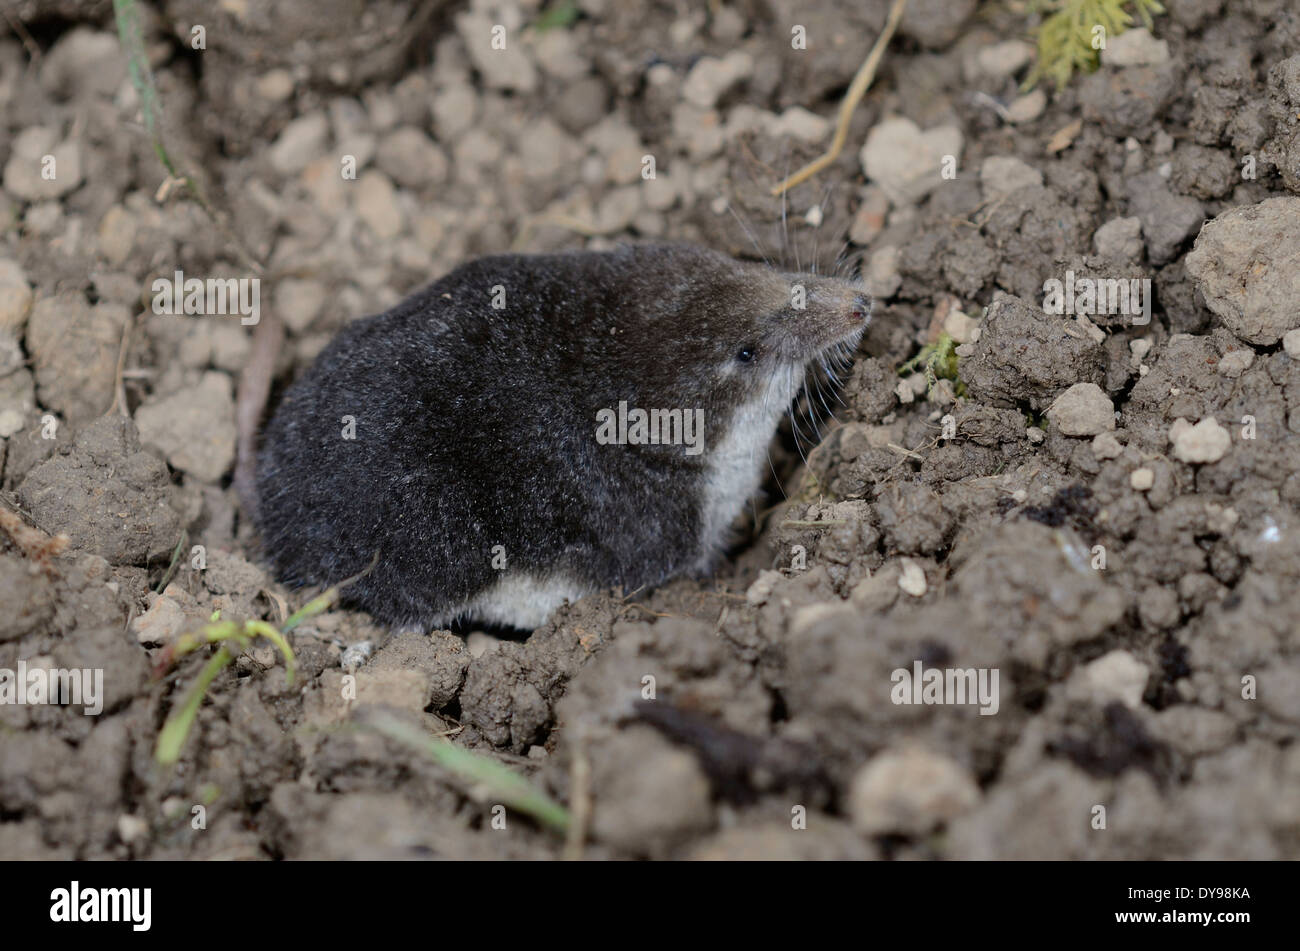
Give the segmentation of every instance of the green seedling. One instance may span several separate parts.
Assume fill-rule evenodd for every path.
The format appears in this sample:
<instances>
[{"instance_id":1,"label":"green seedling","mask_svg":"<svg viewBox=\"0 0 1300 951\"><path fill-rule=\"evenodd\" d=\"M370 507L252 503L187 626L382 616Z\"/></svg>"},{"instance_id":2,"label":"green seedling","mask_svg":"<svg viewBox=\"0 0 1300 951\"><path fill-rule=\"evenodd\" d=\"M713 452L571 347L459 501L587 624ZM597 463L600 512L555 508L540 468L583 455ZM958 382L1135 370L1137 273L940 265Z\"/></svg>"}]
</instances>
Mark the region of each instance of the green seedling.
<instances>
[{"instance_id":1,"label":"green seedling","mask_svg":"<svg viewBox=\"0 0 1300 951\"><path fill-rule=\"evenodd\" d=\"M151 69L148 62L140 26L138 9L135 0L114 0L115 21L123 51L126 56L129 76L139 98L141 113L155 154L171 176L181 178L163 142L161 115L161 109Z\"/></svg>"},{"instance_id":2,"label":"green seedling","mask_svg":"<svg viewBox=\"0 0 1300 951\"><path fill-rule=\"evenodd\" d=\"M339 590L337 585L310 601L295 613L278 629L270 623L260 620L247 620L241 623L220 620L220 612L214 612L209 622L198 630L183 634L164 649L155 667L155 678L159 677L183 657L205 646L218 645L180 705L170 716L160 732L154 759L160 764L168 767L176 763L209 687L218 675L259 637L269 640L285 658L287 682L292 684L295 676L294 654L285 636L302 622L327 610L337 601Z\"/></svg>"},{"instance_id":3,"label":"green seedling","mask_svg":"<svg viewBox=\"0 0 1300 951\"><path fill-rule=\"evenodd\" d=\"M927 345L914 357L900 366L897 371L900 376L906 376L919 370L924 370L927 383L927 396L932 397L939 379L946 379L954 382L954 395L961 396L965 394L965 385L959 378L958 357L956 353L956 340L946 332L942 332L935 343Z\"/></svg>"},{"instance_id":4,"label":"green seedling","mask_svg":"<svg viewBox=\"0 0 1300 951\"><path fill-rule=\"evenodd\" d=\"M580 12L578 5L574 0L559 0L547 6L534 24L534 29L539 34L552 29L565 28L571 25L578 19Z\"/></svg>"},{"instance_id":5,"label":"green seedling","mask_svg":"<svg viewBox=\"0 0 1300 951\"><path fill-rule=\"evenodd\" d=\"M572 820L569 811L510 768L482 755L458 747L446 739L426 733L417 728L390 716L381 714L373 717L363 726L427 756L469 785L471 797L483 801L496 802L535 819L543 826L561 835L566 833Z\"/></svg>"},{"instance_id":6,"label":"green seedling","mask_svg":"<svg viewBox=\"0 0 1300 951\"><path fill-rule=\"evenodd\" d=\"M128 74L137 95L146 132L154 152L168 176L159 194L159 200L174 186L180 186L180 192L198 204L250 269L259 274L265 270L263 266L219 215L194 177L183 172L167 148L164 131L164 113L145 48L136 0L113 0L116 25L121 46L127 62Z\"/></svg>"},{"instance_id":7,"label":"green seedling","mask_svg":"<svg viewBox=\"0 0 1300 951\"><path fill-rule=\"evenodd\" d=\"M154 589L155 593L161 594L174 577L179 565L186 541L188 536L188 532L183 532L173 552L168 566L162 578Z\"/></svg>"},{"instance_id":8,"label":"green seedling","mask_svg":"<svg viewBox=\"0 0 1300 951\"><path fill-rule=\"evenodd\" d=\"M1130 6L1147 29L1152 28L1153 16L1166 12L1157 0L1032 0L1030 11L1047 14L1037 31L1037 62L1025 81L1024 89L1031 88L1044 78L1051 79L1058 89L1067 84L1075 71L1090 72L1097 70L1100 60L1099 38L1109 41L1134 25L1134 16L1129 11Z\"/></svg>"}]
</instances>

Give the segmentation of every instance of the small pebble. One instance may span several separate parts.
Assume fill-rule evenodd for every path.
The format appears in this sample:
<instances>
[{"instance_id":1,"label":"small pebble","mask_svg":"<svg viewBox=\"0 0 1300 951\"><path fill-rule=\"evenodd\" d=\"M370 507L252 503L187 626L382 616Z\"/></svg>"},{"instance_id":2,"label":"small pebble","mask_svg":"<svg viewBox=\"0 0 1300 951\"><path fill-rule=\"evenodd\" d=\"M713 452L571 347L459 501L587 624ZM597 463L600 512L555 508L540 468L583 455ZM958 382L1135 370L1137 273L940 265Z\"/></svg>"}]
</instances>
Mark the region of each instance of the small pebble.
<instances>
[{"instance_id":1,"label":"small pebble","mask_svg":"<svg viewBox=\"0 0 1300 951\"><path fill-rule=\"evenodd\" d=\"M979 789L969 771L951 758L919 748L883 751L870 761L853 777L848 799L848 810L856 829L863 834L874 835L890 832L914 835L923 834L973 808L980 799Z\"/></svg>"},{"instance_id":2,"label":"small pebble","mask_svg":"<svg viewBox=\"0 0 1300 951\"><path fill-rule=\"evenodd\" d=\"M1218 364L1217 369L1220 374L1231 379L1235 379L1241 376L1253 364L1255 355L1253 350L1244 348L1230 351L1222 356Z\"/></svg>"},{"instance_id":3,"label":"small pebble","mask_svg":"<svg viewBox=\"0 0 1300 951\"><path fill-rule=\"evenodd\" d=\"M1181 461L1189 463L1212 463L1224 458L1231 446L1231 436L1217 421L1214 417L1208 417L1194 425L1182 418L1176 419L1169 431L1169 438L1173 445L1173 455Z\"/></svg>"},{"instance_id":4,"label":"small pebble","mask_svg":"<svg viewBox=\"0 0 1300 951\"><path fill-rule=\"evenodd\" d=\"M722 58L703 57L693 66L682 86L682 97L691 105L701 109L712 109L721 97L732 88L752 75L754 68L753 57L742 51L732 51Z\"/></svg>"},{"instance_id":5,"label":"small pebble","mask_svg":"<svg viewBox=\"0 0 1300 951\"><path fill-rule=\"evenodd\" d=\"M1117 701L1130 708L1140 707L1150 670L1128 651L1116 649L1085 665L1074 673L1067 687L1067 692L1102 705Z\"/></svg>"},{"instance_id":6,"label":"small pebble","mask_svg":"<svg viewBox=\"0 0 1300 951\"><path fill-rule=\"evenodd\" d=\"M899 269L900 252L898 247L890 245L877 249L870 257L863 280L868 290L874 298L883 300L892 297L902 285L902 279Z\"/></svg>"},{"instance_id":7,"label":"small pebble","mask_svg":"<svg viewBox=\"0 0 1300 951\"><path fill-rule=\"evenodd\" d=\"M992 77L1009 77L1014 75L1030 62L1034 55L1034 46L1022 40L1012 39L993 44L980 49L976 56L976 62L981 72Z\"/></svg>"},{"instance_id":8,"label":"small pebble","mask_svg":"<svg viewBox=\"0 0 1300 951\"><path fill-rule=\"evenodd\" d=\"M1092 449L1096 459L1107 460L1115 458L1122 454L1123 448L1113 433L1109 432L1102 432L1095 436L1092 443Z\"/></svg>"},{"instance_id":9,"label":"small pebble","mask_svg":"<svg viewBox=\"0 0 1300 951\"><path fill-rule=\"evenodd\" d=\"M1115 409L1112 401L1096 383L1082 382L1073 385L1060 395L1047 411L1046 416L1055 422L1063 434L1069 436L1093 436L1115 428Z\"/></svg>"},{"instance_id":10,"label":"small pebble","mask_svg":"<svg viewBox=\"0 0 1300 951\"><path fill-rule=\"evenodd\" d=\"M989 201L1016 191L1022 188L1042 185L1044 180L1041 172L1016 157L1010 156L989 156L982 164L980 170L980 180L985 200Z\"/></svg>"},{"instance_id":11,"label":"small pebble","mask_svg":"<svg viewBox=\"0 0 1300 951\"><path fill-rule=\"evenodd\" d=\"M1115 260L1136 260L1141 256L1143 249L1141 221L1138 217L1121 217L1112 219L1104 224L1094 233L1093 242L1094 248L1099 255ZM1148 350L1150 346L1150 341L1142 341ZM1130 348L1139 341L1130 341Z\"/></svg>"},{"instance_id":12,"label":"small pebble","mask_svg":"<svg viewBox=\"0 0 1300 951\"><path fill-rule=\"evenodd\" d=\"M884 191L876 186L867 186L862 193L862 203L856 212L850 228L849 240L858 245L868 245L883 230L889 208L889 201Z\"/></svg>"},{"instance_id":13,"label":"small pebble","mask_svg":"<svg viewBox=\"0 0 1300 951\"><path fill-rule=\"evenodd\" d=\"M859 154L860 161L868 179L882 188L895 204L904 205L916 202L942 183L942 164L948 155L959 161L964 141L963 133L955 126L942 126L923 131L909 119L893 116L882 121L871 129Z\"/></svg>"},{"instance_id":14,"label":"small pebble","mask_svg":"<svg viewBox=\"0 0 1300 951\"><path fill-rule=\"evenodd\" d=\"M132 621L131 628L140 644L167 644L186 624L186 615L181 605L171 598L160 595L146 611Z\"/></svg>"},{"instance_id":15,"label":"small pebble","mask_svg":"<svg viewBox=\"0 0 1300 951\"><path fill-rule=\"evenodd\" d=\"M118 834L122 842L129 845L145 838L148 833L148 824L138 816L124 814L118 818L117 826Z\"/></svg>"},{"instance_id":16,"label":"small pebble","mask_svg":"<svg viewBox=\"0 0 1300 951\"><path fill-rule=\"evenodd\" d=\"M323 110L292 120L281 132L267 153L272 168L281 175L295 175L303 170L311 160L317 157L324 148L329 132L329 122Z\"/></svg>"},{"instance_id":17,"label":"small pebble","mask_svg":"<svg viewBox=\"0 0 1300 951\"><path fill-rule=\"evenodd\" d=\"M1167 41L1155 38L1146 28L1129 29L1108 39L1106 47L1101 53L1101 61L1105 66L1118 67L1153 65L1158 65L1169 62L1170 55Z\"/></svg>"},{"instance_id":18,"label":"small pebble","mask_svg":"<svg viewBox=\"0 0 1300 951\"><path fill-rule=\"evenodd\" d=\"M1006 119L1013 124L1021 124L1033 121L1041 116L1047 107L1047 98L1045 92L1039 88L1014 99L1006 109Z\"/></svg>"},{"instance_id":19,"label":"small pebble","mask_svg":"<svg viewBox=\"0 0 1300 951\"><path fill-rule=\"evenodd\" d=\"M907 558L900 559L901 572L898 582L900 589L914 597L921 597L927 592L927 583L924 571L921 566L911 559Z\"/></svg>"},{"instance_id":20,"label":"small pebble","mask_svg":"<svg viewBox=\"0 0 1300 951\"><path fill-rule=\"evenodd\" d=\"M369 640L363 640L347 647L342 653L340 660L340 666L346 670L354 670L365 663L374 652L374 643Z\"/></svg>"}]
</instances>

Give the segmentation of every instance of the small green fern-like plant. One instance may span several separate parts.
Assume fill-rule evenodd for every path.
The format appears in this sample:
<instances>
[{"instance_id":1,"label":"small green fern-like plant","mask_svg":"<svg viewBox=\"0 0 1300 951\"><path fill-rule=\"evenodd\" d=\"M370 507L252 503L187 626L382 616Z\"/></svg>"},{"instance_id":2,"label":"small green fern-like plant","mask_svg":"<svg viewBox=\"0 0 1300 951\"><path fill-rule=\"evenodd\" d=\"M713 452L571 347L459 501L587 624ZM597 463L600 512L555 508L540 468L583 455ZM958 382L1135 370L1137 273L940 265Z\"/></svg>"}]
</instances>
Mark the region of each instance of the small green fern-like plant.
<instances>
[{"instance_id":1,"label":"small green fern-like plant","mask_svg":"<svg viewBox=\"0 0 1300 951\"><path fill-rule=\"evenodd\" d=\"M900 366L897 371L900 376L906 376L919 371L924 372L927 383L927 398L932 397L939 380L946 379L952 382L955 395L962 397L965 393L965 384L959 378L959 358L956 352L957 341L947 332L942 332L934 343L924 346L918 354Z\"/></svg>"},{"instance_id":2,"label":"small green fern-like plant","mask_svg":"<svg viewBox=\"0 0 1300 951\"><path fill-rule=\"evenodd\" d=\"M1098 36L1108 40L1124 32L1135 24L1134 13L1149 30L1153 24L1153 17L1166 12L1158 0L1031 0L1030 11L1046 14L1037 32L1037 62L1025 82L1025 89L1031 88L1044 78L1048 78L1059 88L1068 83L1075 71L1093 72L1100 62Z\"/></svg>"}]
</instances>

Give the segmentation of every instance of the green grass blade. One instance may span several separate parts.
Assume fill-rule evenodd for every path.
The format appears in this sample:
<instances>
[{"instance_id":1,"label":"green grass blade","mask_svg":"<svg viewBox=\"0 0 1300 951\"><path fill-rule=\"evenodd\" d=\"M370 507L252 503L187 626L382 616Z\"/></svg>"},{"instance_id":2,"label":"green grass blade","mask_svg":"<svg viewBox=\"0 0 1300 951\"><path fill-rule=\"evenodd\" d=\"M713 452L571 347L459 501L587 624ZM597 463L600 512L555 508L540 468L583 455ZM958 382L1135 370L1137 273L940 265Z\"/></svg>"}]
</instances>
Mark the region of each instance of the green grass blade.
<instances>
[{"instance_id":1,"label":"green grass blade","mask_svg":"<svg viewBox=\"0 0 1300 951\"><path fill-rule=\"evenodd\" d=\"M420 730L389 716L379 715L370 720L365 726L414 750L421 752L463 780L482 785L494 799L516 811L532 817L544 826L560 834L567 832L571 818L568 810L513 770L484 756L459 748L447 740L426 734Z\"/></svg>"},{"instance_id":2,"label":"green grass blade","mask_svg":"<svg viewBox=\"0 0 1300 951\"><path fill-rule=\"evenodd\" d=\"M173 765L178 761L182 748L196 717L207 689L219 673L232 661L233 657L223 645L209 660L191 688L181 709L173 713L160 732L155 757L158 763L165 766Z\"/></svg>"}]
</instances>

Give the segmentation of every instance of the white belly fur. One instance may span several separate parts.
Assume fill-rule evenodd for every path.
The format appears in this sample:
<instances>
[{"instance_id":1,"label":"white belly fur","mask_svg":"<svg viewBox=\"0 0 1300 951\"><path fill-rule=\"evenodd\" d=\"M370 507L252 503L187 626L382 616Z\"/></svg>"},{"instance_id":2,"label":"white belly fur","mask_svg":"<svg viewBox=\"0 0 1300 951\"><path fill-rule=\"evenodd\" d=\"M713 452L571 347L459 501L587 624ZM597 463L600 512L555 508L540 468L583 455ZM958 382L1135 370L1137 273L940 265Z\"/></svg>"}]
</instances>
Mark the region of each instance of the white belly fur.
<instances>
[{"instance_id":1,"label":"white belly fur","mask_svg":"<svg viewBox=\"0 0 1300 951\"><path fill-rule=\"evenodd\" d=\"M774 379L766 394L739 408L721 442L715 446L705 446L710 468L704 486L701 504L701 532L702 554L694 570L707 571L726 545L728 530L746 504L756 493L761 483L770 442L781 419L798 389L799 382L792 373Z\"/></svg>"},{"instance_id":2,"label":"white belly fur","mask_svg":"<svg viewBox=\"0 0 1300 951\"><path fill-rule=\"evenodd\" d=\"M558 575L542 577L525 574L506 574L488 589L471 600L453 617L436 619L434 626L440 626L458 618L516 627L526 630L534 629L542 625L554 611L566 601L575 602L596 589L570 578Z\"/></svg>"}]
</instances>

